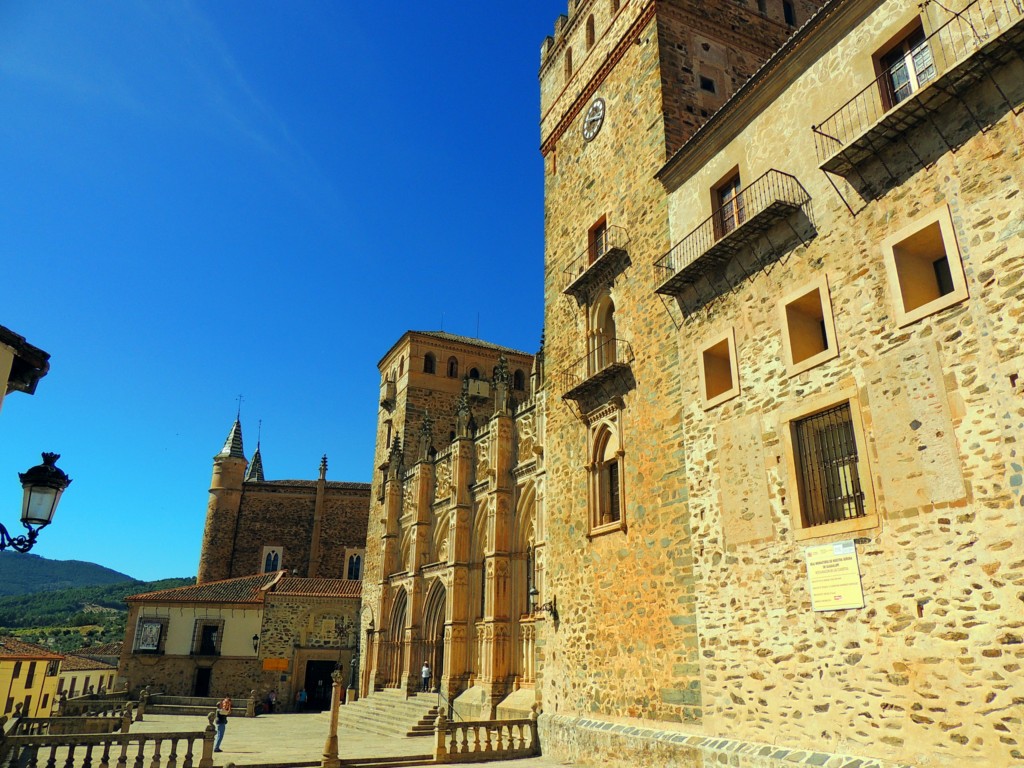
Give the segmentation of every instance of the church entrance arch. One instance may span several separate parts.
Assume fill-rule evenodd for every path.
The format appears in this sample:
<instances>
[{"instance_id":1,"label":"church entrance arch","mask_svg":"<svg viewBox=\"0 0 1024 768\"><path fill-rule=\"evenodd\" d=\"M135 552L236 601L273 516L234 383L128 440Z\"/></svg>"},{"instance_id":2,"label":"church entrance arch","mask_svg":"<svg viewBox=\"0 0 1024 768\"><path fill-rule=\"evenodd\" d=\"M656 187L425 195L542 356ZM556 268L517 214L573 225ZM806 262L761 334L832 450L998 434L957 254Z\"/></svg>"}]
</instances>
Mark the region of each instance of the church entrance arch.
<instances>
[{"instance_id":1,"label":"church entrance arch","mask_svg":"<svg viewBox=\"0 0 1024 768\"><path fill-rule=\"evenodd\" d=\"M407 602L407 595L404 588L398 588L388 629L388 641L389 671L387 687L400 687L403 678L405 657L404 648Z\"/></svg>"},{"instance_id":2,"label":"church entrance arch","mask_svg":"<svg viewBox=\"0 0 1024 768\"><path fill-rule=\"evenodd\" d=\"M433 584L429 592L424 612L423 630L422 634L424 647L424 659L429 662L432 673L432 687L439 687L444 670L445 642L446 604L446 591L444 586L438 578Z\"/></svg>"}]
</instances>

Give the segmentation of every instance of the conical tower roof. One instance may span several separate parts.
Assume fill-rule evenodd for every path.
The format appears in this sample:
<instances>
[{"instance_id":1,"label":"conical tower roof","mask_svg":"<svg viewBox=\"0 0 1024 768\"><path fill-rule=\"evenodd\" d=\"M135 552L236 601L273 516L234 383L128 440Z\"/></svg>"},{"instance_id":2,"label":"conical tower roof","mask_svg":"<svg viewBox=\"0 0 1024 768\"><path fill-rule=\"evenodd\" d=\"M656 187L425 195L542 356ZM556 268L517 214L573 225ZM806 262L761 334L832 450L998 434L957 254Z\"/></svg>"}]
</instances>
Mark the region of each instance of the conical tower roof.
<instances>
[{"instance_id":1,"label":"conical tower roof","mask_svg":"<svg viewBox=\"0 0 1024 768\"><path fill-rule=\"evenodd\" d=\"M259 442L247 469L244 479L247 482L265 482L261 453Z\"/></svg>"},{"instance_id":2,"label":"conical tower roof","mask_svg":"<svg viewBox=\"0 0 1024 768\"><path fill-rule=\"evenodd\" d=\"M231 457L245 459L242 438L242 433L240 421L236 419L227 438L223 447L217 457Z\"/></svg>"}]
</instances>

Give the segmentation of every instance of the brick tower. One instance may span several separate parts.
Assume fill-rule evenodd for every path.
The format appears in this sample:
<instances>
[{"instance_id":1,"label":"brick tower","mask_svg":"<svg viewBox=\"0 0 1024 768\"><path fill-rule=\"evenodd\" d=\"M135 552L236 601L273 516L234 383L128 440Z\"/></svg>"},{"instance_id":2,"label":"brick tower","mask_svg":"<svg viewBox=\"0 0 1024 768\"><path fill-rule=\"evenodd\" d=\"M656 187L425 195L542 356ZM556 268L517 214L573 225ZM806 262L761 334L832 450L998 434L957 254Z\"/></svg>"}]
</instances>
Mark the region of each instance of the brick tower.
<instances>
[{"instance_id":1,"label":"brick tower","mask_svg":"<svg viewBox=\"0 0 1024 768\"><path fill-rule=\"evenodd\" d=\"M198 583L230 578L235 536L242 495L243 485L247 464L244 454L240 421L236 419L221 450L213 459L214 463L197 579Z\"/></svg>"}]
</instances>

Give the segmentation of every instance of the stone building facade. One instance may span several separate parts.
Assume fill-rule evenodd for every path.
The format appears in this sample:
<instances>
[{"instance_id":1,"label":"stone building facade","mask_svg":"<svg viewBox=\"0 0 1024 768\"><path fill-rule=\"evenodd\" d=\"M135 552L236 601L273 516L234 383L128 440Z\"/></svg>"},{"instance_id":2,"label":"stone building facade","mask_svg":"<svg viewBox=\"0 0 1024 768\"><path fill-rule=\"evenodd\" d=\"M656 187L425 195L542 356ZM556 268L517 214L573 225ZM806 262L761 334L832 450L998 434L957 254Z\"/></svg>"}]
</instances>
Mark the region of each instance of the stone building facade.
<instances>
[{"instance_id":1,"label":"stone building facade","mask_svg":"<svg viewBox=\"0 0 1024 768\"><path fill-rule=\"evenodd\" d=\"M670 246L667 192L655 176L670 155L813 13L816 3L670 2L570 2L568 17L559 18L541 53L541 137L545 163L545 323L550 405L546 416L547 480L547 552L547 589L557 600L562 620L537 639L545 712L644 718L698 724L702 719L692 542L686 510L687 485L675 328L650 286L650 264Z\"/></svg>"},{"instance_id":2,"label":"stone building facade","mask_svg":"<svg viewBox=\"0 0 1024 768\"><path fill-rule=\"evenodd\" d=\"M197 579L200 583L283 569L308 578L360 578L365 551L367 516L369 509L370 485L365 483L327 481L327 457L322 458L318 480L265 480L260 447L256 450L250 463L245 457L240 422L236 420L221 450L215 458Z\"/></svg>"},{"instance_id":3,"label":"stone building facade","mask_svg":"<svg viewBox=\"0 0 1024 768\"><path fill-rule=\"evenodd\" d=\"M546 160L546 422L545 587L558 606L559 622L545 622L536 639L542 740L549 755L609 765L1022 765L1022 476L1019 446L1024 414L1019 337L1024 279L1024 207L1021 203L1024 9L1018 3L986 0L953 4L833 0L817 11L795 9L800 30L762 66L698 128L676 131L691 102L665 74L681 51L715 51L672 39L660 20L685 11L682 4L573 3L542 63L542 137ZM628 46L619 54L601 37L580 69L580 86L565 88L565 54L588 37L590 12L611 5ZM699 60L676 70L698 82L711 71Z\"/></svg>"},{"instance_id":4,"label":"stone building facade","mask_svg":"<svg viewBox=\"0 0 1024 768\"><path fill-rule=\"evenodd\" d=\"M364 651L361 682L364 695L379 687L397 687L413 693L420 685L420 666L427 660L438 688L464 717L493 717L496 711L528 711L535 700L533 661L534 619L531 589L537 586L543 555L537 521L543 498L543 400L538 394L543 368L532 355L443 332L407 332L380 361L381 393L362 620Z\"/></svg>"},{"instance_id":5,"label":"stone building facade","mask_svg":"<svg viewBox=\"0 0 1024 768\"><path fill-rule=\"evenodd\" d=\"M282 570L131 596L127 600L129 608L126 636L118 669L119 676L136 693L143 688L179 696L232 696L246 699L254 689L260 699L275 690L282 710L293 710L299 690L306 689L309 709L326 709L330 699L330 673L339 665L348 665L356 651L361 581L295 577Z\"/></svg>"}]
</instances>

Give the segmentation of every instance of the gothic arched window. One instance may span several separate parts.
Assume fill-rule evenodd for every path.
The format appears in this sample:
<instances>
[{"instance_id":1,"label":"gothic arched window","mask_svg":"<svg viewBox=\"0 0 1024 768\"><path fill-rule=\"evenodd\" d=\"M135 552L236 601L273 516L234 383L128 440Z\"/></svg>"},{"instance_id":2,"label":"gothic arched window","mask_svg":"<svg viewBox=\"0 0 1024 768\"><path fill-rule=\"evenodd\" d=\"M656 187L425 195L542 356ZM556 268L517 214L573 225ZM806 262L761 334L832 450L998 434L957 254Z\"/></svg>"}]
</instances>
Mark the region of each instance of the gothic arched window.
<instances>
[{"instance_id":1,"label":"gothic arched window","mask_svg":"<svg viewBox=\"0 0 1024 768\"><path fill-rule=\"evenodd\" d=\"M436 372L436 359L434 355L428 352L424 357L423 370L424 373L433 374Z\"/></svg>"},{"instance_id":2,"label":"gothic arched window","mask_svg":"<svg viewBox=\"0 0 1024 768\"><path fill-rule=\"evenodd\" d=\"M521 369L517 369L513 375L513 390L522 391L525 389L525 374Z\"/></svg>"},{"instance_id":3,"label":"gothic arched window","mask_svg":"<svg viewBox=\"0 0 1024 768\"><path fill-rule=\"evenodd\" d=\"M449 378L457 378L459 374L459 366L457 358L453 356L448 359L447 370L447 374Z\"/></svg>"},{"instance_id":4,"label":"gothic arched window","mask_svg":"<svg viewBox=\"0 0 1024 768\"><path fill-rule=\"evenodd\" d=\"M361 576L361 555L350 555L348 563L348 567L347 578L350 580L359 580Z\"/></svg>"}]
</instances>

